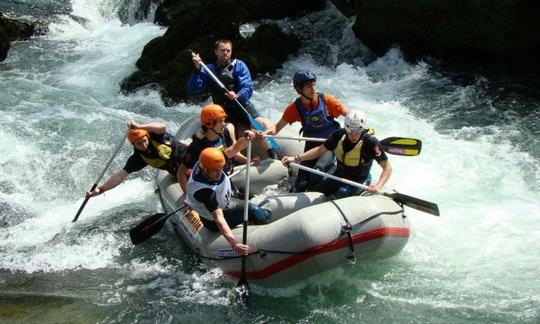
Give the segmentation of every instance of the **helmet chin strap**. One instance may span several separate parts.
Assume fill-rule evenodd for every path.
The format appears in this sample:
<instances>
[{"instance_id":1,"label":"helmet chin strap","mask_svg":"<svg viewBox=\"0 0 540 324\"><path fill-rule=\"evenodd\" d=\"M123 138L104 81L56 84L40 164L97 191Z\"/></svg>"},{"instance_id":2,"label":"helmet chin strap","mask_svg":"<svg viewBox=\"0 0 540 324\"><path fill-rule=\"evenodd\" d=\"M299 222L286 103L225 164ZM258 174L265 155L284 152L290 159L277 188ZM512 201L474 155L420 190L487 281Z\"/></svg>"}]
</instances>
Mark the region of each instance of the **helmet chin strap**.
<instances>
[{"instance_id":1,"label":"helmet chin strap","mask_svg":"<svg viewBox=\"0 0 540 324\"><path fill-rule=\"evenodd\" d=\"M309 97L305 95L302 91L300 91L297 89L296 89L298 93L301 97L303 97L308 100L312 103L313 99L313 97Z\"/></svg>"},{"instance_id":2,"label":"helmet chin strap","mask_svg":"<svg viewBox=\"0 0 540 324\"><path fill-rule=\"evenodd\" d=\"M300 93L301 96L309 100L310 101L314 100L313 99L313 97L309 97L302 93Z\"/></svg>"},{"instance_id":3,"label":"helmet chin strap","mask_svg":"<svg viewBox=\"0 0 540 324\"><path fill-rule=\"evenodd\" d=\"M211 131L215 134L219 136L222 135L220 134L214 130L212 129L214 128L210 128Z\"/></svg>"},{"instance_id":4,"label":"helmet chin strap","mask_svg":"<svg viewBox=\"0 0 540 324\"><path fill-rule=\"evenodd\" d=\"M213 126L208 128L209 130L219 137L223 135L219 133L214 130L213 128L215 125L215 121Z\"/></svg>"}]
</instances>

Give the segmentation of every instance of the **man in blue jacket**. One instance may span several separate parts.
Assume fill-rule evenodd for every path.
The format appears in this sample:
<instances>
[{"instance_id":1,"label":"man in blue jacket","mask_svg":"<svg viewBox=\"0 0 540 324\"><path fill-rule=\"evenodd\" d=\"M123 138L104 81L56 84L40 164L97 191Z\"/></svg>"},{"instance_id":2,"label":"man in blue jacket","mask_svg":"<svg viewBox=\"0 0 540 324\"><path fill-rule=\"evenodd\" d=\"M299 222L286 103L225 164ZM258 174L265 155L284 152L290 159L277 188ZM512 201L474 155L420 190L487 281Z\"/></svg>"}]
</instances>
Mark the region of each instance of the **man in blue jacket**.
<instances>
[{"instance_id":1,"label":"man in blue jacket","mask_svg":"<svg viewBox=\"0 0 540 324\"><path fill-rule=\"evenodd\" d=\"M253 91L253 84L249 70L246 64L240 59L232 59L232 41L225 39L221 39L215 42L214 52L216 56L216 63L207 65L208 69L221 81L229 91L225 93L223 90L202 67L202 61L199 54L193 53L192 58L195 68L188 80L188 91L194 93L198 93L206 91L210 92L214 104L218 104L224 109L227 114L227 121L236 125L240 124L250 127L250 122L249 118L244 111L235 101L236 98L254 119L266 129L271 127L269 120L261 116L250 101ZM264 141L269 157L276 158L275 152L266 141Z\"/></svg>"}]
</instances>

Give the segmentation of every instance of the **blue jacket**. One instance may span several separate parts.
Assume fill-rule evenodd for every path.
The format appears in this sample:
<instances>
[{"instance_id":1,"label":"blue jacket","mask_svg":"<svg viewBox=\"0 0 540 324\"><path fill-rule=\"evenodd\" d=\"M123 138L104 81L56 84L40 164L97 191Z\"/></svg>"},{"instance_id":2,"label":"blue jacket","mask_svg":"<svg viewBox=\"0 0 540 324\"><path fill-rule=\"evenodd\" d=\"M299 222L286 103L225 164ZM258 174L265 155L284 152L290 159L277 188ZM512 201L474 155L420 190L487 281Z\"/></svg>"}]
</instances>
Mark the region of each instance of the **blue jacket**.
<instances>
[{"instance_id":1,"label":"blue jacket","mask_svg":"<svg viewBox=\"0 0 540 324\"><path fill-rule=\"evenodd\" d=\"M246 64L241 59L235 59L233 65L234 89L229 88L229 90L235 91L238 96L238 101L243 105L247 104L253 93L253 84L249 70ZM192 72L188 80L188 91L192 93L212 92L212 87L218 87L215 82L205 69L201 67L200 71ZM215 102L217 98L213 98L214 103L221 104L228 107L226 108L234 108L235 102L229 100L225 103L219 102ZM214 75L218 75L216 64L208 64L207 67L211 70Z\"/></svg>"}]
</instances>

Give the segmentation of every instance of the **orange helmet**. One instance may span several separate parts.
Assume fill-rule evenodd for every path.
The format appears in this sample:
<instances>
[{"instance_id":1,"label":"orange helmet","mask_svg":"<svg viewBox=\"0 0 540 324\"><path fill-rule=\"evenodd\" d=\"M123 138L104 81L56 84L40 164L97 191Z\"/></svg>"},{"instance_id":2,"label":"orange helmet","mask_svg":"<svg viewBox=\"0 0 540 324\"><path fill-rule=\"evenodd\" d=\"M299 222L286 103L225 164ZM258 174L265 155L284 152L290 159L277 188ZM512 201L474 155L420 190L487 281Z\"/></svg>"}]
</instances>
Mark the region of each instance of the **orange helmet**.
<instances>
[{"instance_id":1,"label":"orange helmet","mask_svg":"<svg viewBox=\"0 0 540 324\"><path fill-rule=\"evenodd\" d=\"M129 129L128 139L131 144L132 142L132 144L139 139L147 135L148 135L148 131L143 129Z\"/></svg>"},{"instance_id":2,"label":"orange helmet","mask_svg":"<svg viewBox=\"0 0 540 324\"><path fill-rule=\"evenodd\" d=\"M227 117L227 115L222 107L216 104L212 104L205 106L202 110L200 116L201 124L208 127L212 127L215 121L219 120L219 119Z\"/></svg>"},{"instance_id":3,"label":"orange helmet","mask_svg":"<svg viewBox=\"0 0 540 324\"><path fill-rule=\"evenodd\" d=\"M225 165L225 158L222 152L218 148L212 147L208 147L201 152L199 159L201 166L207 169L222 169Z\"/></svg>"}]
</instances>

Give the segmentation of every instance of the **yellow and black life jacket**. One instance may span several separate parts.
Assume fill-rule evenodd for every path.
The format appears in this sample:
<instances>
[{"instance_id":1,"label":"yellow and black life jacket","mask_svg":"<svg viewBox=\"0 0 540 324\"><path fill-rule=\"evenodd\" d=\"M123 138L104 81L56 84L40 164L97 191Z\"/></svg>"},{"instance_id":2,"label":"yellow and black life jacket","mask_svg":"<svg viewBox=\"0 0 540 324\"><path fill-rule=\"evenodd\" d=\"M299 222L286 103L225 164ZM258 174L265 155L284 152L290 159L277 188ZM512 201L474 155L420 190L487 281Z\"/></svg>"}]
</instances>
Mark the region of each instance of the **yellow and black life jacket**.
<instances>
[{"instance_id":1,"label":"yellow and black life jacket","mask_svg":"<svg viewBox=\"0 0 540 324\"><path fill-rule=\"evenodd\" d=\"M140 154L142 159L149 165L156 168L162 169L166 169L166 165L168 164L171 157L172 149L171 145L171 141L157 142L159 141L151 140L149 141L157 153L155 157L151 157L147 156L143 153Z\"/></svg>"},{"instance_id":2,"label":"yellow and black life jacket","mask_svg":"<svg viewBox=\"0 0 540 324\"><path fill-rule=\"evenodd\" d=\"M346 152L344 151L343 146L344 142L347 137L347 133L344 133L339 142L337 146L333 151L339 164L341 164L346 167L357 167L363 165L362 156L362 147L364 140L375 133L375 128L367 128L362 134L359 141L356 143L352 149Z\"/></svg>"},{"instance_id":3,"label":"yellow and black life jacket","mask_svg":"<svg viewBox=\"0 0 540 324\"><path fill-rule=\"evenodd\" d=\"M204 147L214 147L218 149L223 153L228 147L232 146L232 139L228 129L225 129L223 135L220 135L218 141L212 142L207 139L203 131L199 131L193 136L194 140L198 140L204 143ZM225 154L224 155L226 158L226 165L224 166L224 170L226 173L232 170L233 163L233 159L227 158Z\"/></svg>"},{"instance_id":4,"label":"yellow and black life jacket","mask_svg":"<svg viewBox=\"0 0 540 324\"><path fill-rule=\"evenodd\" d=\"M363 139L359 140L350 151L344 153L343 147L343 143L347 136L345 133L340 140L337 146L333 151L336 157L337 161L345 166L350 167L358 167L361 163L361 151L363 143Z\"/></svg>"}]
</instances>

